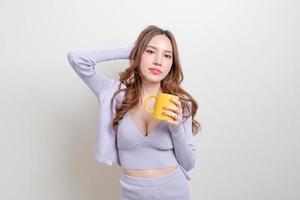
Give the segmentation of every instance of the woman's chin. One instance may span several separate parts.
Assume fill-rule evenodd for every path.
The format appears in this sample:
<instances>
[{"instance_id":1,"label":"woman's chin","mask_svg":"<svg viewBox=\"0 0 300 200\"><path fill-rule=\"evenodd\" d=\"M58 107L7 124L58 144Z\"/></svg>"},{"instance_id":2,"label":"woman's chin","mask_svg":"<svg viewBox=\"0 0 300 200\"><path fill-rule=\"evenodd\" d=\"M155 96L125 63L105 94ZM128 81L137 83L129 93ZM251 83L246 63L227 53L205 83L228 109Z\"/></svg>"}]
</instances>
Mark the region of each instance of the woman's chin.
<instances>
[{"instance_id":1,"label":"woman's chin","mask_svg":"<svg viewBox=\"0 0 300 200\"><path fill-rule=\"evenodd\" d=\"M161 81L161 79L159 78L147 77L144 79L148 82L155 83L160 83Z\"/></svg>"}]
</instances>

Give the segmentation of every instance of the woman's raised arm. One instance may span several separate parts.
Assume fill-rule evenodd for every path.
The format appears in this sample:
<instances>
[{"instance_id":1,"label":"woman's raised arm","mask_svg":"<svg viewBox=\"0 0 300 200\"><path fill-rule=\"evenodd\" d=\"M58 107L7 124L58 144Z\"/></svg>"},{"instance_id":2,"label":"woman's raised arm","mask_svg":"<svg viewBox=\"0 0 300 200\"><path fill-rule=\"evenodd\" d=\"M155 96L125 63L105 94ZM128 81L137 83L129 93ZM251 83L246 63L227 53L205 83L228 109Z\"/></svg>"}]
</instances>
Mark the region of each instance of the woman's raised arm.
<instances>
[{"instance_id":1,"label":"woman's raised arm","mask_svg":"<svg viewBox=\"0 0 300 200\"><path fill-rule=\"evenodd\" d=\"M131 46L125 47L120 47L100 48L84 49L69 51L67 57L72 67L79 76L88 86L98 98L104 97L105 89L111 86L115 81L115 80L108 77L100 73L97 73L96 68L96 64L105 61L121 59L128 59L132 48L133 48L133 44L129 45Z\"/></svg>"}]
</instances>

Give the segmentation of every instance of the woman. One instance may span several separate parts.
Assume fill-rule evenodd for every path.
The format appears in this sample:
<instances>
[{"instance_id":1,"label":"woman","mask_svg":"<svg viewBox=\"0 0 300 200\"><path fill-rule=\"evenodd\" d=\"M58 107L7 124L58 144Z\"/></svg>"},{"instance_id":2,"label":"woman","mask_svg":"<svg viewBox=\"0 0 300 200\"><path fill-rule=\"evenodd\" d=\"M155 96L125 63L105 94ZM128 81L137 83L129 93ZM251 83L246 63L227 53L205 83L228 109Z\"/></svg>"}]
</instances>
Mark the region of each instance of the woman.
<instances>
[{"instance_id":1,"label":"woman","mask_svg":"<svg viewBox=\"0 0 300 200\"><path fill-rule=\"evenodd\" d=\"M120 180L121 190L121 200L140 200L155 199L172 200L179 199L186 200L191 198L187 181L191 179L187 172L194 168L196 160L196 149L192 141L192 136L199 132L201 125L194 119L198 106L194 98L179 85L183 79L183 75L179 60L178 52L175 38L170 31L151 25L142 31L134 44L127 47L103 48L84 49L68 52L68 59L74 70L89 87L97 97L101 106L97 130L97 138L94 155L99 162L109 165L115 163L122 167L123 173ZM172 98L171 101L177 106L165 106L163 114L173 118L173 122L166 120L157 120L144 110L144 103L147 96L154 95L161 92L179 96L179 100ZM129 67L120 73L119 82L96 72L95 67L97 63L118 59L130 59Z\"/></svg>"}]
</instances>

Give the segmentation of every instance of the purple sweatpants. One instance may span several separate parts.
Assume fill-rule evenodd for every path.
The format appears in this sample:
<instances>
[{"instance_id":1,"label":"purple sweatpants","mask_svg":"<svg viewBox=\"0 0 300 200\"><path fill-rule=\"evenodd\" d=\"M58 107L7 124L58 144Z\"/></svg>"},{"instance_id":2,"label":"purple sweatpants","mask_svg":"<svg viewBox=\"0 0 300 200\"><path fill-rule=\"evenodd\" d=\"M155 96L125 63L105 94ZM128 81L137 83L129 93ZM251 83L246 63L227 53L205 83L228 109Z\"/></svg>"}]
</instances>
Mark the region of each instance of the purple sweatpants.
<instances>
[{"instance_id":1,"label":"purple sweatpants","mask_svg":"<svg viewBox=\"0 0 300 200\"><path fill-rule=\"evenodd\" d=\"M120 180L121 192L121 200L190 200L189 184L187 179L185 175L179 167L174 171L160 177L152 178L143 178L131 176L123 173Z\"/></svg>"}]
</instances>

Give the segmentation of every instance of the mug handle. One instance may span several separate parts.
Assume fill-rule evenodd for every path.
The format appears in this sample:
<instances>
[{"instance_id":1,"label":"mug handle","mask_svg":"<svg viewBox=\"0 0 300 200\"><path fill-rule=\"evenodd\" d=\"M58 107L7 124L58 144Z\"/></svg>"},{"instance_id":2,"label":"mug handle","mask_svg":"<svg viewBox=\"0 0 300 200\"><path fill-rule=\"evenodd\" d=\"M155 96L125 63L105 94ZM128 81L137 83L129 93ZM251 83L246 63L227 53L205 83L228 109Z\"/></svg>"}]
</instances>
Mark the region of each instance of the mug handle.
<instances>
[{"instance_id":1,"label":"mug handle","mask_svg":"<svg viewBox=\"0 0 300 200\"><path fill-rule=\"evenodd\" d=\"M152 98L152 97L156 99L156 96L155 95L151 95L147 97L146 98L144 103L144 107L147 112L151 114L153 114L153 110L151 111L148 106L148 101L149 103L150 98Z\"/></svg>"}]
</instances>

